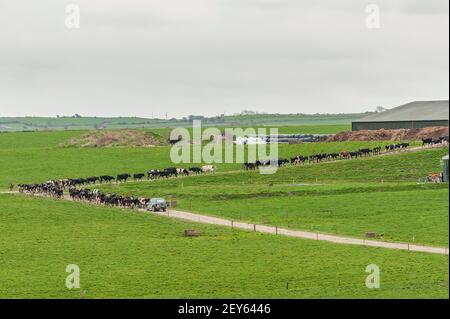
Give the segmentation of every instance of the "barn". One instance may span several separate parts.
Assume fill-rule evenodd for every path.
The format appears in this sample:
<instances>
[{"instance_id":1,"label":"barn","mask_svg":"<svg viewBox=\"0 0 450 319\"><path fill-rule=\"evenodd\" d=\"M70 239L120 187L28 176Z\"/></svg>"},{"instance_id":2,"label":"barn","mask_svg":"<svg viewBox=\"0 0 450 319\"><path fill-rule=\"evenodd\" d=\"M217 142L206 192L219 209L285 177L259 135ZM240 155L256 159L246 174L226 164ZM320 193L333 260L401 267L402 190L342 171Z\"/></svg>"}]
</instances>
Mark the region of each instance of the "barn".
<instances>
[{"instance_id":1,"label":"barn","mask_svg":"<svg viewBox=\"0 0 450 319\"><path fill-rule=\"evenodd\" d=\"M380 113L370 115L364 118L352 122L352 131L367 130L392 129L397 129L406 128L404 129L431 127L438 126L449 126L449 100L437 100L435 101L417 101L402 105Z\"/></svg>"}]
</instances>

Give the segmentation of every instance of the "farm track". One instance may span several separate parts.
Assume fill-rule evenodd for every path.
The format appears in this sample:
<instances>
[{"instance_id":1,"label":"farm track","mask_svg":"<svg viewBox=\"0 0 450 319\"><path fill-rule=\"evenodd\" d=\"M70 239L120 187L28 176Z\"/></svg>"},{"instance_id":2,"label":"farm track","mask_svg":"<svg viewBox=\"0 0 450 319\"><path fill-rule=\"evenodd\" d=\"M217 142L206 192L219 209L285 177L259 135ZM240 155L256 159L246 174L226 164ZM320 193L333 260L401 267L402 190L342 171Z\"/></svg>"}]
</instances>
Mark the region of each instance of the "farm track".
<instances>
[{"instance_id":1,"label":"farm track","mask_svg":"<svg viewBox=\"0 0 450 319\"><path fill-rule=\"evenodd\" d=\"M399 243L360 239L349 237L296 230L275 227L265 225L253 224L225 219L206 215L198 214L182 211L171 210L165 213L157 212L152 212L153 214L165 217L185 220L199 223L224 226L263 233L293 237L330 242L338 244L344 244L375 247L391 249L405 250L413 252L422 252L448 255L448 248L419 245L404 243ZM394 151L384 152L375 156L386 156L409 152L413 152L435 148L446 147L448 145L441 145L432 147L426 146L427 147L420 146L398 151ZM246 170L239 170L214 173L219 175L226 174L239 173ZM305 165L323 164L343 161L345 160L336 160L332 161L326 161L319 163L309 163ZM17 194L17 191L0 191L0 194ZM140 181L129 181L134 183L143 182L150 182L154 180L144 180ZM68 195L64 195L64 200L72 200ZM138 211L148 213L145 209L135 209ZM36 196L47 197L42 195L34 195ZM84 202L93 205L91 202ZM294 165L289 165L289 167L294 167Z\"/></svg>"},{"instance_id":2,"label":"farm track","mask_svg":"<svg viewBox=\"0 0 450 319\"><path fill-rule=\"evenodd\" d=\"M396 243L370 240L326 234L287 229L270 226L231 221L226 219L180 211L175 211L171 210L166 213L161 213L155 212L157 215L181 219L202 223L218 225L264 233L315 240L320 241L325 241L340 244L346 244L384 248L404 250L416 252L423 252L448 255L448 248L416 245L401 243Z\"/></svg>"},{"instance_id":3,"label":"farm track","mask_svg":"<svg viewBox=\"0 0 450 319\"><path fill-rule=\"evenodd\" d=\"M302 231L257 224L248 223L210 216L182 211L172 210L167 210L167 212L153 212L142 209L131 209L129 210L145 213L150 213L162 217L185 220L198 223L222 226L250 231L275 235L279 235L291 237L330 242L336 244L342 244L402 250L413 252L421 252L445 255L449 255L449 249L444 247L437 247L404 243L387 242L381 241L363 239L313 232ZM65 194L63 200L77 202L81 202L72 199L69 195ZM94 203L86 201L82 201L82 203L100 206ZM33 195L40 197L50 197L43 195ZM18 192L3 192L9 194Z\"/></svg>"}]
</instances>

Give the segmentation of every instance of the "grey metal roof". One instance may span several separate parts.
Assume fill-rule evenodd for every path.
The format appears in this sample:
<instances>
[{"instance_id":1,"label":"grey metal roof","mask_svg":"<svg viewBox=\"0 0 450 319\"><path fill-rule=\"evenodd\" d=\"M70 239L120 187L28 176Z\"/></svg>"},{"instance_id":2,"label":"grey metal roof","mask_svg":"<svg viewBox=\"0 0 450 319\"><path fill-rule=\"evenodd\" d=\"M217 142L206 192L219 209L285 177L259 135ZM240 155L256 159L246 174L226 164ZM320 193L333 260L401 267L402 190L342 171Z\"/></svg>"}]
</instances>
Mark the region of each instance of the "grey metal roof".
<instances>
[{"instance_id":1,"label":"grey metal roof","mask_svg":"<svg viewBox=\"0 0 450 319\"><path fill-rule=\"evenodd\" d=\"M399 106L381 113L373 114L361 119L352 122L379 122L402 121L414 121L449 120L449 100L438 100L436 101L417 101Z\"/></svg>"}]
</instances>

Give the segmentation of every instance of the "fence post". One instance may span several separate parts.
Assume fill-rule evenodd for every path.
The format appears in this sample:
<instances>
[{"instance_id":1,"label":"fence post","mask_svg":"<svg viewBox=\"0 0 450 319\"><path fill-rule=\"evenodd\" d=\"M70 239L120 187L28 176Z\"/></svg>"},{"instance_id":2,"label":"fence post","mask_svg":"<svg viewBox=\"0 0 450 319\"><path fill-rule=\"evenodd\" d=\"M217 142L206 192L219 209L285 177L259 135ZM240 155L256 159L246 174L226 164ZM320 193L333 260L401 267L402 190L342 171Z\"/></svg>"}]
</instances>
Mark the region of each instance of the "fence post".
<instances>
[{"instance_id":1,"label":"fence post","mask_svg":"<svg viewBox=\"0 0 450 319\"><path fill-rule=\"evenodd\" d=\"M316 240L319 240L319 233L317 231L316 236Z\"/></svg>"},{"instance_id":2,"label":"fence post","mask_svg":"<svg viewBox=\"0 0 450 319\"><path fill-rule=\"evenodd\" d=\"M232 230L234 227L234 223L235 222L231 221L231 226Z\"/></svg>"},{"instance_id":3,"label":"fence post","mask_svg":"<svg viewBox=\"0 0 450 319\"><path fill-rule=\"evenodd\" d=\"M276 231L276 235L278 235L278 227L276 225L275 229Z\"/></svg>"},{"instance_id":4,"label":"fence post","mask_svg":"<svg viewBox=\"0 0 450 319\"><path fill-rule=\"evenodd\" d=\"M254 224L254 230L256 233L256 224Z\"/></svg>"}]
</instances>

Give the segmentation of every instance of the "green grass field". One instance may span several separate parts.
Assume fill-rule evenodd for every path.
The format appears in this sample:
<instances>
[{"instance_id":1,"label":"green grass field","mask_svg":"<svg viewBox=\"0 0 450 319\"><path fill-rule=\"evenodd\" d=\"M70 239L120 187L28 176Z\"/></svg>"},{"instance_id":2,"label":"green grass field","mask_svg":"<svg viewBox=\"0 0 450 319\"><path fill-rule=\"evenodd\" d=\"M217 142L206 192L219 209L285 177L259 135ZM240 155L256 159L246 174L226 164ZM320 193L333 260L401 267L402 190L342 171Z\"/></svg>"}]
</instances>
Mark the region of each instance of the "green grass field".
<instances>
[{"instance_id":1,"label":"green grass field","mask_svg":"<svg viewBox=\"0 0 450 319\"><path fill-rule=\"evenodd\" d=\"M218 173L214 176L195 177L147 183L129 183L125 185L103 186L103 190L150 197L159 196L169 196L178 200L179 208L201 213L283 227L348 235L360 237L370 230L385 235L385 240L413 242L448 246L448 231L444 230L448 222L447 187L424 186L404 183L415 183L430 173L440 170L439 160L449 149L434 149L412 153L406 153L356 160L350 160L293 167L280 168L276 174L264 175L253 172L242 172L240 164L220 164ZM87 177L93 175L114 175L125 172L133 173L172 166L169 156L169 147L141 148L93 148L59 147L64 141L81 132L65 132L13 133L4 135L10 138L1 140L0 186L5 189L9 183L33 183L55 178ZM386 144L389 142L335 142L292 145L280 145L280 157L290 157L297 154L308 155L318 152L336 152ZM295 186L303 183L323 183L318 186ZM428 207L431 213L422 214Z\"/></svg>"},{"instance_id":2,"label":"green grass field","mask_svg":"<svg viewBox=\"0 0 450 319\"><path fill-rule=\"evenodd\" d=\"M128 298L202 297L283 298L448 298L448 256L342 245L240 231L219 227L182 222L130 211L19 195L0 194L0 230L3 234L0 251L0 297L13 298L79 298L80 290L70 291L64 287L66 264L75 263L81 267L81 284L87 298L119 297ZM102 185L102 190L142 196L171 198L177 201L179 209L282 227L361 237L368 231L383 233L386 241L412 242L437 246L448 246L448 184L424 184L420 182L428 173L440 171L440 158L448 153L448 147L361 159L281 168L273 176L244 171L241 164L219 164L217 174L160 181L131 182L119 185ZM62 147L65 142L87 131L0 133L0 190L5 190L9 183L34 183L56 178L69 178L144 172L149 169L193 165L171 163L168 147L119 147L97 148ZM387 142L347 142L280 145L280 157L356 150L361 147L384 146ZM364 285L366 265L374 263L380 267L382 274L381 290L369 290ZM186 228L199 230L202 235L197 238L183 238L182 233ZM312 133L322 133L340 126L326 125L318 127L311 126ZM150 129L161 136L168 136L170 129ZM280 127L280 132L290 133L302 127Z\"/></svg>"},{"instance_id":3,"label":"green grass field","mask_svg":"<svg viewBox=\"0 0 450 319\"><path fill-rule=\"evenodd\" d=\"M84 131L63 131L61 132L24 132L0 134L0 189L5 188L10 184L45 182L50 179L87 177L94 175L115 175L123 173L138 173L145 172L151 169L160 169L174 165L170 158L170 146L165 146L149 148L135 147L83 148L73 147L63 147L64 143L74 137L82 135ZM292 145L279 145L279 157L291 157L299 154L308 155L319 152L338 152L346 150L356 150L361 147L372 147L378 145L384 146L389 142L335 142L331 143L316 143ZM224 171L241 169L242 164L219 164L219 170ZM167 130L162 131L154 130L155 134L166 134ZM186 167L191 166L191 164L181 164L176 166ZM320 172L316 173L313 168L312 174L320 177Z\"/></svg>"},{"instance_id":4,"label":"green grass field","mask_svg":"<svg viewBox=\"0 0 450 319\"><path fill-rule=\"evenodd\" d=\"M134 117L120 117L112 118L90 117L9 117L0 117L0 132L56 130L81 130L105 128L108 129L125 129L191 127L193 122L186 118L180 119L153 119ZM353 114L268 114L246 115L235 115L212 117L207 117L197 116L196 119L201 119L203 125L207 126L228 127L233 126L243 127L266 126L277 127L294 126L319 127L330 126L349 127L352 120L359 119L370 113L355 113Z\"/></svg>"},{"instance_id":5,"label":"green grass field","mask_svg":"<svg viewBox=\"0 0 450 319\"><path fill-rule=\"evenodd\" d=\"M271 175L262 175L255 172L238 173L234 172L198 177L181 178L168 181L154 181L100 186L103 191L150 197L158 197L162 196L175 199L180 209L257 223L289 228L362 237L371 230L384 235L384 240L448 246L448 184L429 184L417 183L418 177L439 170L439 160L447 150L442 148L414 153L406 153L348 161L282 168L278 173Z\"/></svg>"},{"instance_id":6,"label":"green grass field","mask_svg":"<svg viewBox=\"0 0 450 319\"><path fill-rule=\"evenodd\" d=\"M72 138L81 136L83 134L94 131L96 130L81 129L77 130L53 131L0 132L0 149L5 148L30 148L55 147L63 144ZM351 126L347 124L341 125L322 125L318 126L314 125L306 125L276 126L280 134L332 134L344 131L350 130ZM174 128L151 128L149 129L136 129L153 133L167 139ZM188 131L192 133L192 127L187 127ZM270 125L265 128L269 134ZM250 127L246 126L241 129L247 129ZM225 128L218 128L223 132ZM259 127L254 127L252 128L256 129Z\"/></svg>"},{"instance_id":7,"label":"green grass field","mask_svg":"<svg viewBox=\"0 0 450 319\"><path fill-rule=\"evenodd\" d=\"M242 298L448 298L448 257L436 255L341 245L233 230L226 228L186 223L125 210L96 207L84 204L13 195L0 195L0 231L3 235L0 250L0 298L79 298L82 290L84 298L169 298L212 298L217 297ZM365 287L366 267L374 263L381 269L381 289L369 289ZM67 264L77 264L80 268L80 289L70 290L65 287L66 269ZM181 233L187 228L199 230L202 236L195 238L184 238Z\"/></svg>"}]
</instances>

